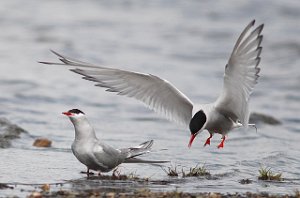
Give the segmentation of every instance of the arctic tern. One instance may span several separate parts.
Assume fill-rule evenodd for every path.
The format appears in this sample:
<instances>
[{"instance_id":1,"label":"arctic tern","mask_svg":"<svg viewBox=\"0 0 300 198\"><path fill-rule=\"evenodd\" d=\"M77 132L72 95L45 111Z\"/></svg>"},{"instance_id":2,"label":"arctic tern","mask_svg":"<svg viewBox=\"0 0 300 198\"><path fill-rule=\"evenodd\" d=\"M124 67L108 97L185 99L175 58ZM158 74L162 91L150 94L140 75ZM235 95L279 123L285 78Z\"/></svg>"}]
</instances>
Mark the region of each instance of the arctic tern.
<instances>
[{"instance_id":1,"label":"arctic tern","mask_svg":"<svg viewBox=\"0 0 300 198\"><path fill-rule=\"evenodd\" d=\"M109 172L120 164L123 163L165 163L169 161L153 161L143 160L136 157L150 152L153 144L153 140L145 142L139 145L138 146L120 149L116 149L105 143L97 138L95 132L93 128L90 124L85 115L81 110L77 109L73 109L66 112L63 112L63 114L69 117L74 126L75 130L75 139L72 145L72 151L76 158L83 164L87 166L87 175L89 175L90 168L92 170L103 172Z\"/></svg>"},{"instance_id":2,"label":"arctic tern","mask_svg":"<svg viewBox=\"0 0 300 198\"><path fill-rule=\"evenodd\" d=\"M123 95L134 98L143 102L150 108L171 120L189 127L191 135L188 146L191 147L193 141L197 134L206 129L210 134L204 145L210 145L210 140L215 132L222 135L222 140L217 148L223 148L225 139L228 132L235 128L243 127L247 128L249 125L249 99L259 76L260 69L258 66L261 60L260 56L262 49L261 44L263 37L261 33L264 27L263 23L254 29L255 19L248 24L239 37L234 47L225 69L223 85L223 89L220 95L215 102L207 104L194 104L192 101L169 82L154 75L128 71L95 65L70 58L51 50L57 56L62 63L44 62L39 63L54 65L63 65L76 67L70 70L83 76L83 79L96 82L96 86L107 88L106 91L115 92L119 95Z\"/></svg>"}]
</instances>

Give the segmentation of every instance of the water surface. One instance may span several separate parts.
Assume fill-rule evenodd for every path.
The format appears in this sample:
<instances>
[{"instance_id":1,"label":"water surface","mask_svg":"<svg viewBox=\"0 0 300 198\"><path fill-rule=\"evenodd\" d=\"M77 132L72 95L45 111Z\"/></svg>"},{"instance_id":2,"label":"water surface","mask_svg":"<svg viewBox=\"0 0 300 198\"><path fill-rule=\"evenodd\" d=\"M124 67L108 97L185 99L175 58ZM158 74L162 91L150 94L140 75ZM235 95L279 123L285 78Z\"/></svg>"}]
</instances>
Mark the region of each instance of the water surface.
<instances>
[{"instance_id":1,"label":"water surface","mask_svg":"<svg viewBox=\"0 0 300 198\"><path fill-rule=\"evenodd\" d=\"M86 169L71 155L70 146L74 137L74 132L70 121L61 115L61 112L77 107L86 113L97 132L97 136L115 147L124 147L134 145L150 139L155 139L154 149L168 148L167 151L153 153L146 157L153 159L170 159L173 163L187 168L204 163L211 174L219 176L216 180L188 179L157 189L164 190L178 190L190 192L257 192L292 193L300 185L300 148L299 144L300 136L299 118L300 80L299 58L300 54L300 2L290 0L284 1L258 1L244 2L232 0L228 1L139 1L135 0L123 1L60 1L12 0L0 2L0 91L0 114L31 133L14 142L12 149L0 149L0 183L37 184L62 182L84 178L79 172ZM236 40L243 28L254 18L260 23L265 24L260 78L251 99L251 111L272 115L282 121L282 125L274 126L259 124L257 134L253 128L247 131L237 130L230 133L223 150L216 149L221 137L215 134L211 146L203 148L203 144L209 135L206 131L201 133L194 142L192 149L187 148L189 134L187 129L170 122L157 115L135 100L108 93L62 67L41 65L36 61L56 60L55 56L50 53L50 49L93 63L153 74L169 80L193 101L206 103L216 100L221 89L224 67ZM154 180L165 180L169 179L160 168L144 165L122 165L122 169L125 173L135 172L142 177L150 177ZM261 182L257 180L258 172L261 166L272 167L273 172L282 172L285 181L277 183ZM47 149L33 148L32 144L35 137L47 137L53 141L53 147ZM254 181L250 185L241 185L239 181L248 178ZM6 190L0 193L5 195L18 192ZM18 185L17 188L32 189L24 185Z\"/></svg>"}]
</instances>

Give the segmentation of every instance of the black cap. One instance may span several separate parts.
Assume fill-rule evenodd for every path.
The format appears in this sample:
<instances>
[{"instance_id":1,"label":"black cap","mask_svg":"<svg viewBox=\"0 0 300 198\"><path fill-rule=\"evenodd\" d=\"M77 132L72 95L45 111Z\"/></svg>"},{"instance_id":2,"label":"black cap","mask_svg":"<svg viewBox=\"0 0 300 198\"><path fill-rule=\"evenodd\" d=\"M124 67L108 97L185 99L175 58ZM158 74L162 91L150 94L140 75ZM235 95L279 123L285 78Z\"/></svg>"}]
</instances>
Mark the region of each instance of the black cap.
<instances>
[{"instance_id":1,"label":"black cap","mask_svg":"<svg viewBox=\"0 0 300 198\"><path fill-rule=\"evenodd\" d=\"M203 126L206 122L207 119L205 113L201 110L197 112L193 117L190 122L189 127L192 135L193 134L194 134L198 132Z\"/></svg>"},{"instance_id":2,"label":"black cap","mask_svg":"<svg viewBox=\"0 0 300 198\"><path fill-rule=\"evenodd\" d=\"M81 113L82 114L86 114L81 111L82 110L76 109L71 109L73 110L69 110L68 112L77 114Z\"/></svg>"}]
</instances>

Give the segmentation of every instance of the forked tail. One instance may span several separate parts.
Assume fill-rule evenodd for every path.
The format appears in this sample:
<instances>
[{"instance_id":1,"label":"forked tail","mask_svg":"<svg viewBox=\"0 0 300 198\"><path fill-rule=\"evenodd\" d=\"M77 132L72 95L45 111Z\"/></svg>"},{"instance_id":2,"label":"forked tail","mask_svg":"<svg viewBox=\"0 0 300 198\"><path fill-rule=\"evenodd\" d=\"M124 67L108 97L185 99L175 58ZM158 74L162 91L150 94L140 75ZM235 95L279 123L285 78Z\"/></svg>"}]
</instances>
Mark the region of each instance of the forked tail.
<instances>
[{"instance_id":1,"label":"forked tail","mask_svg":"<svg viewBox=\"0 0 300 198\"><path fill-rule=\"evenodd\" d=\"M126 159L125 159L124 163L165 163L170 161L161 161L145 160L137 158L136 157L150 152L154 141L152 140L149 141L145 142L137 146L123 149L120 149L122 153L123 153L126 155Z\"/></svg>"}]
</instances>

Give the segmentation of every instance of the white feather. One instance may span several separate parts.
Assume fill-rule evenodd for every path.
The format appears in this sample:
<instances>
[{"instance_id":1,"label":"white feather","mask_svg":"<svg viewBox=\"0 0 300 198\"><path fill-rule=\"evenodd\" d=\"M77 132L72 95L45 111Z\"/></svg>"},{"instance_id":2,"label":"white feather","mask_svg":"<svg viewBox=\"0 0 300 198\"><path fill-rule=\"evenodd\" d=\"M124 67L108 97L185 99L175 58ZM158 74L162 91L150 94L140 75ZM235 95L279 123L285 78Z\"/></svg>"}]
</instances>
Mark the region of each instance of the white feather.
<instances>
[{"instance_id":1,"label":"white feather","mask_svg":"<svg viewBox=\"0 0 300 198\"><path fill-rule=\"evenodd\" d=\"M97 66L72 59L52 51L52 52L56 54L65 65L74 66L78 68L70 70L74 72L83 75L83 79L96 82L96 86L108 88L106 91L119 93L117 95L123 95L134 98L141 101L156 112L165 116L170 120L174 121L180 124L188 125L192 116L192 112L193 104L188 98L169 82L154 75L127 71L123 70L99 66ZM47 64L58 64L56 63L41 62Z\"/></svg>"},{"instance_id":2,"label":"white feather","mask_svg":"<svg viewBox=\"0 0 300 198\"><path fill-rule=\"evenodd\" d=\"M170 120L189 126L193 115L201 110L205 113L206 119L205 123L200 130L207 129L211 134L218 133L225 135L232 129L242 125L248 127L249 113L248 106L249 102L249 98L258 79L260 70L258 66L260 61L262 34L263 24L252 30L255 22L254 19L243 31L237 41L225 69L223 89L218 99L213 103L205 105L194 105L188 98L169 82L156 76L150 74L146 74L99 66L83 62L64 56L53 51L52 52L57 55L62 63L40 62L46 64L64 65L76 67L70 70L83 76L83 79L96 82L96 86L108 88L106 91L115 92L119 95L123 95L134 98L142 102L155 111L165 116Z\"/></svg>"},{"instance_id":3,"label":"white feather","mask_svg":"<svg viewBox=\"0 0 300 198\"><path fill-rule=\"evenodd\" d=\"M250 31L253 27L255 21L252 21L244 30L237 41L225 69L224 79L223 90L221 94L215 103L216 108L225 115L236 121L238 120L246 127L248 126L249 114L248 105L250 96L256 83L259 76L260 69L258 65L260 61L260 55L262 48L260 45L262 40L261 32L263 28L263 24L259 26L251 32Z\"/></svg>"}]
</instances>

